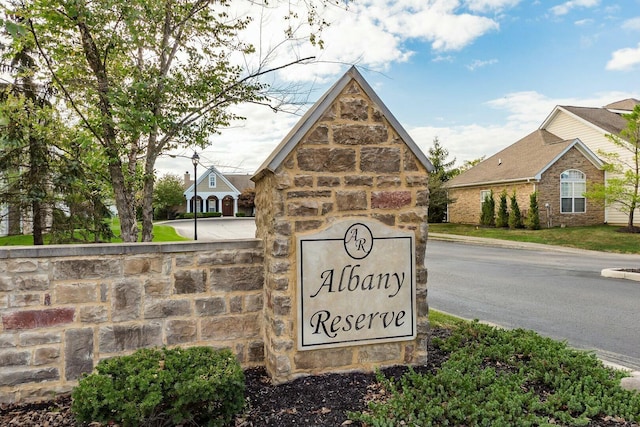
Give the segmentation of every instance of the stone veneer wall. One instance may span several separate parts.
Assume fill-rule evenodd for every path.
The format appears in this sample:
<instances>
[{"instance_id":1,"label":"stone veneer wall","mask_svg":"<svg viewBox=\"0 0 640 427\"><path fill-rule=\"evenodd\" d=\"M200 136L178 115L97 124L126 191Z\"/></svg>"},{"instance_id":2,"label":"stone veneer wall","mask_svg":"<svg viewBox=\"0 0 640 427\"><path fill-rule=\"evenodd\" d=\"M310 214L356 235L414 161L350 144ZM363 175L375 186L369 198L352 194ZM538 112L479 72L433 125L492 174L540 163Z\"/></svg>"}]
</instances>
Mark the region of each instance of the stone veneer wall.
<instances>
[{"instance_id":1,"label":"stone veneer wall","mask_svg":"<svg viewBox=\"0 0 640 427\"><path fill-rule=\"evenodd\" d=\"M268 171L256 178L256 213L257 237L263 240L265 247L265 359L267 369L274 381L281 382L305 374L362 369L369 370L381 365L424 362L426 358L425 342L428 326L426 295L427 273L424 263L427 236L428 172L385 119L379 110L355 81L351 81L274 172ZM364 217L378 220L387 225L415 232L416 244L418 335L415 341L304 351L297 351L296 269L295 234L317 232L338 219Z\"/></svg>"},{"instance_id":2,"label":"stone veneer wall","mask_svg":"<svg viewBox=\"0 0 640 427\"><path fill-rule=\"evenodd\" d=\"M248 239L228 242L114 245L51 246L28 248L0 249L0 403L35 400L70 391L84 371L89 373L100 359L131 353L140 347L185 346L200 345L231 348L244 366L262 365L264 358L262 331L263 287L263 249L260 240Z\"/></svg>"}]
</instances>

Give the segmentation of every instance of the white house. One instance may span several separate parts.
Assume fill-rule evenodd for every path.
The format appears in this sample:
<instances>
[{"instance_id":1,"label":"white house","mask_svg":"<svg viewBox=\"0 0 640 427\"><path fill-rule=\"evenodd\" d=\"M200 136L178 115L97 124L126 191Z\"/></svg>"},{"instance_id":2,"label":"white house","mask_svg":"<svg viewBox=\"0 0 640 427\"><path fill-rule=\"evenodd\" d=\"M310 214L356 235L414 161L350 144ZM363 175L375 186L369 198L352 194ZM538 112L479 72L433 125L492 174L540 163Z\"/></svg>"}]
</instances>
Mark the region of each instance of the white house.
<instances>
[{"instance_id":1,"label":"white house","mask_svg":"<svg viewBox=\"0 0 640 427\"><path fill-rule=\"evenodd\" d=\"M192 182L184 192L186 200L186 212L194 212L194 197L197 193L197 203L195 203L195 211L200 212L221 212L223 216L234 216L238 211L238 197L241 193L243 189L239 189L224 175L216 168L213 166L207 169L197 180L195 184L197 191L194 191L194 185ZM188 178L188 173L185 177L186 182ZM245 181L249 182L248 177Z\"/></svg>"}]
</instances>

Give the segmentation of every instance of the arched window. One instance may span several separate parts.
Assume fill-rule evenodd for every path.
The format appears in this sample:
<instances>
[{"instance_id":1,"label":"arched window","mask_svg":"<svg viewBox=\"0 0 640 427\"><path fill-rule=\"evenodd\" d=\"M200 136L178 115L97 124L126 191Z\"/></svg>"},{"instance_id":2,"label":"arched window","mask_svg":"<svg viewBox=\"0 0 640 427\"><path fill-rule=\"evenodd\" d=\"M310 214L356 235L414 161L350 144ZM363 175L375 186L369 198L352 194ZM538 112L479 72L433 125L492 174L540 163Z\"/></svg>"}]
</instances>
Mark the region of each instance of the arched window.
<instances>
[{"instance_id":1,"label":"arched window","mask_svg":"<svg viewBox=\"0 0 640 427\"><path fill-rule=\"evenodd\" d=\"M560 180L561 213L584 213L586 210L586 199L584 196L586 189L586 177L584 173L578 170L567 170L561 173Z\"/></svg>"}]
</instances>

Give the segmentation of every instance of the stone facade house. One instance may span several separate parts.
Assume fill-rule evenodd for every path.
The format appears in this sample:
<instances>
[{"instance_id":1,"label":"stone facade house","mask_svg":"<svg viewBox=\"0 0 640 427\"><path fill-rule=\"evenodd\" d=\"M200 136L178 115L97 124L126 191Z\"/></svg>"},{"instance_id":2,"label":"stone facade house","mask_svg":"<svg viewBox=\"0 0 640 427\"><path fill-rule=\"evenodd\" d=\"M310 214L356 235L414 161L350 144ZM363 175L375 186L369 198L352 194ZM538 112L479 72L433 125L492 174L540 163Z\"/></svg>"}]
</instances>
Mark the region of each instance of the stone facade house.
<instances>
[{"instance_id":1,"label":"stone facade house","mask_svg":"<svg viewBox=\"0 0 640 427\"><path fill-rule=\"evenodd\" d=\"M238 203L238 197L245 188L253 188L254 184L250 179L250 175L244 174L222 174L215 166L211 166L197 179L197 202L195 205L196 212L221 212L223 216L233 216L239 212ZM184 192L186 203L186 212L194 212L194 184L187 172L185 179L186 188Z\"/></svg>"},{"instance_id":2,"label":"stone facade house","mask_svg":"<svg viewBox=\"0 0 640 427\"><path fill-rule=\"evenodd\" d=\"M475 224L479 223L482 205L485 195L492 190L497 206L500 193L505 190L510 197L515 192L521 212L526 215L529 205L530 194L537 191L541 226L571 226L601 224L604 222L604 210L603 206L581 196L588 182L602 183L604 178L603 163L580 139L564 140L545 130L537 130L446 183L449 194L455 201L448 206L448 222Z\"/></svg>"},{"instance_id":3,"label":"stone facade house","mask_svg":"<svg viewBox=\"0 0 640 427\"><path fill-rule=\"evenodd\" d=\"M597 156L599 152L617 152L624 160L630 160L631 153L619 150L606 136L611 134L618 135L628 124L622 115L631 112L640 101L633 99L625 99L600 108L567 106L556 106L537 130L509 147L501 151L448 182L449 194L454 200L448 207L448 222L478 224L479 222L483 195L493 189L495 200L504 189L510 194L516 191L519 207L525 214L529 204L529 194L538 190L541 226L571 226L600 224L604 223L626 225L627 215L614 204L606 207L582 197L583 187L590 182L607 182L607 173L602 170L603 161Z\"/></svg>"}]
</instances>

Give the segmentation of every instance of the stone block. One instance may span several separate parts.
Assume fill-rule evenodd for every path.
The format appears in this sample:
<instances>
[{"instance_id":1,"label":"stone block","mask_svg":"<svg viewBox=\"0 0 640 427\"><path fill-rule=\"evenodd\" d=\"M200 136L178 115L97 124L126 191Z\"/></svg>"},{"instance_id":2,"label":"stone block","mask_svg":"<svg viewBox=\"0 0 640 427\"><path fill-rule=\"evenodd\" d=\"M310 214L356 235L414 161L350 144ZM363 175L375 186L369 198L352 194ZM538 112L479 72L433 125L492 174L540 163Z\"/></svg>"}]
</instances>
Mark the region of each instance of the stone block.
<instances>
[{"instance_id":1,"label":"stone block","mask_svg":"<svg viewBox=\"0 0 640 427\"><path fill-rule=\"evenodd\" d=\"M402 345L398 343L387 343L385 344L380 344L365 346L358 351L358 362L363 364L396 361L401 364L402 352Z\"/></svg>"},{"instance_id":2,"label":"stone block","mask_svg":"<svg viewBox=\"0 0 640 427\"><path fill-rule=\"evenodd\" d=\"M296 152L298 165L302 171L317 172L347 172L354 171L356 162L356 153L354 149L348 148L301 148Z\"/></svg>"},{"instance_id":3,"label":"stone block","mask_svg":"<svg viewBox=\"0 0 640 427\"><path fill-rule=\"evenodd\" d=\"M203 269L190 269L188 270L180 270L175 272L174 277L174 290L175 294L186 294L201 293L206 291L206 271Z\"/></svg>"},{"instance_id":4,"label":"stone block","mask_svg":"<svg viewBox=\"0 0 640 427\"><path fill-rule=\"evenodd\" d=\"M421 191L417 192L416 199L416 206L422 206L427 207L429 204L429 191L427 190L423 190L425 191Z\"/></svg>"},{"instance_id":5,"label":"stone block","mask_svg":"<svg viewBox=\"0 0 640 427\"><path fill-rule=\"evenodd\" d=\"M289 255L289 239L274 239L273 244L271 255L275 257L285 257Z\"/></svg>"},{"instance_id":6,"label":"stone block","mask_svg":"<svg viewBox=\"0 0 640 427\"><path fill-rule=\"evenodd\" d=\"M142 287L133 281L120 281L113 284L112 301L112 321L117 322L139 319L141 314Z\"/></svg>"},{"instance_id":7,"label":"stone block","mask_svg":"<svg viewBox=\"0 0 640 427\"><path fill-rule=\"evenodd\" d=\"M0 295L0 309L5 309L9 307L9 300L8 295Z\"/></svg>"},{"instance_id":8,"label":"stone block","mask_svg":"<svg viewBox=\"0 0 640 427\"><path fill-rule=\"evenodd\" d=\"M24 332L19 334L20 345L25 346L33 346L47 344L58 343L62 342L62 337L61 332L45 332L40 331L36 332Z\"/></svg>"},{"instance_id":9,"label":"stone block","mask_svg":"<svg viewBox=\"0 0 640 427\"><path fill-rule=\"evenodd\" d=\"M294 186L299 187L312 187L313 185L313 176L309 175L299 175L294 177Z\"/></svg>"},{"instance_id":10,"label":"stone block","mask_svg":"<svg viewBox=\"0 0 640 427\"><path fill-rule=\"evenodd\" d=\"M11 333L0 333L0 349L3 348L13 348L17 346L17 334Z\"/></svg>"},{"instance_id":11,"label":"stone block","mask_svg":"<svg viewBox=\"0 0 640 427\"><path fill-rule=\"evenodd\" d=\"M154 297L158 297L167 296L171 294L172 284L171 279L167 277L150 277L144 281L144 285L145 295Z\"/></svg>"},{"instance_id":12,"label":"stone block","mask_svg":"<svg viewBox=\"0 0 640 427\"><path fill-rule=\"evenodd\" d=\"M63 325L69 323L73 322L75 312L75 308L54 308L52 309L20 311L4 314L2 317L3 326L5 330L24 329L31 329Z\"/></svg>"},{"instance_id":13,"label":"stone block","mask_svg":"<svg viewBox=\"0 0 640 427\"><path fill-rule=\"evenodd\" d=\"M226 305L224 297L211 297L209 298L195 299L195 314L198 316L211 316L226 313Z\"/></svg>"},{"instance_id":14,"label":"stone block","mask_svg":"<svg viewBox=\"0 0 640 427\"><path fill-rule=\"evenodd\" d=\"M362 147L361 151L360 166L360 170L364 172L387 173L393 173L400 172L400 149L393 147Z\"/></svg>"},{"instance_id":15,"label":"stone block","mask_svg":"<svg viewBox=\"0 0 640 427\"><path fill-rule=\"evenodd\" d=\"M324 198L331 197L332 193L331 190L300 190L296 191L291 191L287 192L287 198L290 199L301 198L305 199L314 198Z\"/></svg>"},{"instance_id":16,"label":"stone block","mask_svg":"<svg viewBox=\"0 0 640 427\"><path fill-rule=\"evenodd\" d=\"M264 282L264 271L262 266L247 266L245 267L213 268L210 272L211 290L217 292L242 291L248 291L262 289Z\"/></svg>"},{"instance_id":17,"label":"stone block","mask_svg":"<svg viewBox=\"0 0 640 427\"><path fill-rule=\"evenodd\" d=\"M30 361L31 357L31 353L28 351L4 350L0 350L0 367L13 366L28 365Z\"/></svg>"},{"instance_id":18,"label":"stone block","mask_svg":"<svg viewBox=\"0 0 640 427\"><path fill-rule=\"evenodd\" d=\"M243 297L239 295L231 296L229 305L230 307L230 313L234 314L241 313L243 310Z\"/></svg>"},{"instance_id":19,"label":"stone block","mask_svg":"<svg viewBox=\"0 0 640 427\"><path fill-rule=\"evenodd\" d=\"M376 180L376 186L379 188L383 188L398 187L401 185L401 181L399 177L397 176L392 176L385 175L381 176L378 176Z\"/></svg>"},{"instance_id":20,"label":"stone block","mask_svg":"<svg viewBox=\"0 0 640 427\"><path fill-rule=\"evenodd\" d=\"M283 274L288 272L291 266L289 261L285 259L279 259L274 261L270 261L267 266L268 270L270 274Z\"/></svg>"},{"instance_id":21,"label":"stone block","mask_svg":"<svg viewBox=\"0 0 640 427\"><path fill-rule=\"evenodd\" d=\"M371 205L372 209L397 209L411 205L412 199L411 191L374 191L371 195Z\"/></svg>"},{"instance_id":22,"label":"stone block","mask_svg":"<svg viewBox=\"0 0 640 427\"><path fill-rule=\"evenodd\" d=\"M130 325L114 325L101 327L99 331L99 349L100 353L113 353L147 347L162 346L162 327L160 323L152 323L141 325L136 324Z\"/></svg>"},{"instance_id":23,"label":"stone block","mask_svg":"<svg viewBox=\"0 0 640 427\"><path fill-rule=\"evenodd\" d=\"M336 191L336 203L338 211L366 210L368 208L367 197L367 193L364 191Z\"/></svg>"},{"instance_id":24,"label":"stone block","mask_svg":"<svg viewBox=\"0 0 640 427\"><path fill-rule=\"evenodd\" d=\"M148 300L145 302L144 313L144 319L152 319L182 316L189 316L191 313L190 300Z\"/></svg>"},{"instance_id":25,"label":"stone block","mask_svg":"<svg viewBox=\"0 0 640 427\"><path fill-rule=\"evenodd\" d=\"M389 136L387 127L382 124L375 124L371 125L363 124L341 124L332 126L334 143L342 145L350 145L357 146L378 144L382 144L388 141Z\"/></svg>"},{"instance_id":26,"label":"stone block","mask_svg":"<svg viewBox=\"0 0 640 427\"><path fill-rule=\"evenodd\" d=\"M340 100L340 118L345 120L354 121L366 122L369 118L368 109L369 105L366 99L358 98L344 98Z\"/></svg>"},{"instance_id":27,"label":"stone block","mask_svg":"<svg viewBox=\"0 0 640 427\"><path fill-rule=\"evenodd\" d=\"M12 277L2 276L0 276L0 292L8 292L14 290L15 287L14 282Z\"/></svg>"},{"instance_id":28,"label":"stone block","mask_svg":"<svg viewBox=\"0 0 640 427\"><path fill-rule=\"evenodd\" d=\"M175 263L176 267L186 267L193 266L195 262L195 255L192 253L189 253L185 254L177 254L175 257Z\"/></svg>"},{"instance_id":29,"label":"stone block","mask_svg":"<svg viewBox=\"0 0 640 427\"><path fill-rule=\"evenodd\" d=\"M20 259L22 260L15 260L9 261L6 271L14 273L19 273L36 272L38 269L38 261L36 260Z\"/></svg>"},{"instance_id":30,"label":"stone block","mask_svg":"<svg viewBox=\"0 0 640 427\"><path fill-rule=\"evenodd\" d=\"M106 258L102 259L74 259L55 261L52 263L53 271L53 276L55 280L99 279L117 276L121 276L123 271L122 265L119 260L111 258Z\"/></svg>"},{"instance_id":31,"label":"stone block","mask_svg":"<svg viewBox=\"0 0 640 427\"><path fill-rule=\"evenodd\" d=\"M410 187L417 187L421 186L426 188L428 185L428 181L429 177L426 173L423 175L408 175L405 180L407 186Z\"/></svg>"},{"instance_id":32,"label":"stone block","mask_svg":"<svg viewBox=\"0 0 640 427\"><path fill-rule=\"evenodd\" d=\"M248 313L254 312L258 312L262 310L264 305L264 301L263 294L259 292L259 294L248 295L244 296L244 311Z\"/></svg>"},{"instance_id":33,"label":"stone block","mask_svg":"<svg viewBox=\"0 0 640 427\"><path fill-rule=\"evenodd\" d=\"M373 177L365 175L350 175L344 177L345 181L345 186L365 186L369 187L373 186Z\"/></svg>"},{"instance_id":34,"label":"stone block","mask_svg":"<svg viewBox=\"0 0 640 427\"><path fill-rule=\"evenodd\" d=\"M10 294L8 306L12 307L19 307L36 306L41 304L41 294L27 293L29 294Z\"/></svg>"},{"instance_id":35,"label":"stone block","mask_svg":"<svg viewBox=\"0 0 640 427\"><path fill-rule=\"evenodd\" d=\"M85 306L79 308L80 312L79 314L81 323L87 323L85 324L96 323L102 323L108 321L108 309L104 306Z\"/></svg>"},{"instance_id":36,"label":"stone block","mask_svg":"<svg viewBox=\"0 0 640 427\"><path fill-rule=\"evenodd\" d=\"M301 200L299 201L287 203L287 215L292 216L318 216L320 207L320 205L317 201L309 200Z\"/></svg>"},{"instance_id":37,"label":"stone block","mask_svg":"<svg viewBox=\"0 0 640 427\"><path fill-rule=\"evenodd\" d=\"M294 365L296 369L313 370L317 370L329 368L338 368L348 366L353 363L353 350L350 348L337 348L335 349L311 350L309 351L297 352L294 357Z\"/></svg>"},{"instance_id":38,"label":"stone block","mask_svg":"<svg viewBox=\"0 0 640 427\"><path fill-rule=\"evenodd\" d=\"M286 277L276 277L273 275L269 275L267 281L268 279L268 288L273 290L277 290L284 291L288 289L289 289L289 279Z\"/></svg>"},{"instance_id":39,"label":"stone block","mask_svg":"<svg viewBox=\"0 0 640 427\"><path fill-rule=\"evenodd\" d=\"M61 284L55 285L53 290L54 300L57 304L70 304L94 302L98 301L98 285L94 283L79 283L77 284Z\"/></svg>"},{"instance_id":40,"label":"stone block","mask_svg":"<svg viewBox=\"0 0 640 427\"><path fill-rule=\"evenodd\" d=\"M253 363L263 363L265 355L264 347L264 343L261 341L254 341L249 344L247 351L248 362Z\"/></svg>"},{"instance_id":41,"label":"stone block","mask_svg":"<svg viewBox=\"0 0 640 427\"><path fill-rule=\"evenodd\" d=\"M59 372L57 368L49 367L44 368L30 369L4 371L0 369L0 386L14 386L29 383L37 383L52 380L59 380L60 378Z\"/></svg>"},{"instance_id":42,"label":"stone block","mask_svg":"<svg viewBox=\"0 0 640 427\"><path fill-rule=\"evenodd\" d=\"M308 144L329 144L329 130L328 126L324 125L319 125L314 129L309 132L303 140L303 143Z\"/></svg>"},{"instance_id":43,"label":"stone block","mask_svg":"<svg viewBox=\"0 0 640 427\"><path fill-rule=\"evenodd\" d=\"M340 186L341 182L341 181L340 177L332 176L319 176L317 179L317 187L335 187Z\"/></svg>"},{"instance_id":44,"label":"stone block","mask_svg":"<svg viewBox=\"0 0 640 427\"><path fill-rule=\"evenodd\" d=\"M371 217L389 226L395 226L396 221L396 217L395 214L388 214L374 213Z\"/></svg>"},{"instance_id":45,"label":"stone block","mask_svg":"<svg viewBox=\"0 0 640 427\"><path fill-rule=\"evenodd\" d=\"M289 221L285 220L276 220L274 226L273 225L274 232L278 235L286 236L290 236L291 234L291 224Z\"/></svg>"},{"instance_id":46,"label":"stone block","mask_svg":"<svg viewBox=\"0 0 640 427\"><path fill-rule=\"evenodd\" d=\"M415 156L408 147L403 147L403 170L409 172L418 171L418 164L417 160Z\"/></svg>"},{"instance_id":47,"label":"stone block","mask_svg":"<svg viewBox=\"0 0 640 427\"><path fill-rule=\"evenodd\" d=\"M235 263L235 259L237 252L233 250L227 250L225 251L219 251L210 253L200 254L197 257L197 265L200 266L223 265L230 265Z\"/></svg>"},{"instance_id":48,"label":"stone block","mask_svg":"<svg viewBox=\"0 0 640 427\"><path fill-rule=\"evenodd\" d=\"M43 347L35 350L34 354L34 358L33 365L37 366L49 364L57 362L60 356L60 349L57 347Z\"/></svg>"},{"instance_id":49,"label":"stone block","mask_svg":"<svg viewBox=\"0 0 640 427\"><path fill-rule=\"evenodd\" d=\"M49 277L45 274L35 274L31 275L22 275L14 278L15 286L14 290L25 291L45 291L49 289Z\"/></svg>"},{"instance_id":50,"label":"stone block","mask_svg":"<svg viewBox=\"0 0 640 427\"><path fill-rule=\"evenodd\" d=\"M188 319L190 320L168 320L166 326L166 339L168 345L174 345L187 343L197 341L197 324L195 320Z\"/></svg>"},{"instance_id":51,"label":"stone block","mask_svg":"<svg viewBox=\"0 0 640 427\"><path fill-rule=\"evenodd\" d=\"M251 338L260 336L260 326L259 315L257 314L249 314L234 316L224 316L213 318L203 318L201 321L201 338L204 340L208 339L220 341Z\"/></svg>"},{"instance_id":52,"label":"stone block","mask_svg":"<svg viewBox=\"0 0 640 427\"><path fill-rule=\"evenodd\" d=\"M162 259L157 257L129 257L124 260L124 272L125 276L130 275L136 275L150 273L162 273Z\"/></svg>"},{"instance_id":53,"label":"stone block","mask_svg":"<svg viewBox=\"0 0 640 427\"><path fill-rule=\"evenodd\" d=\"M292 302L290 296L273 296L272 300L273 302L273 310L276 315L285 316L289 316L291 312Z\"/></svg>"},{"instance_id":54,"label":"stone block","mask_svg":"<svg viewBox=\"0 0 640 427\"><path fill-rule=\"evenodd\" d=\"M67 380L76 380L80 378L83 373L90 373L93 369L93 357L94 341L92 328L84 328L82 329L72 329L65 331L65 376Z\"/></svg>"}]
</instances>

